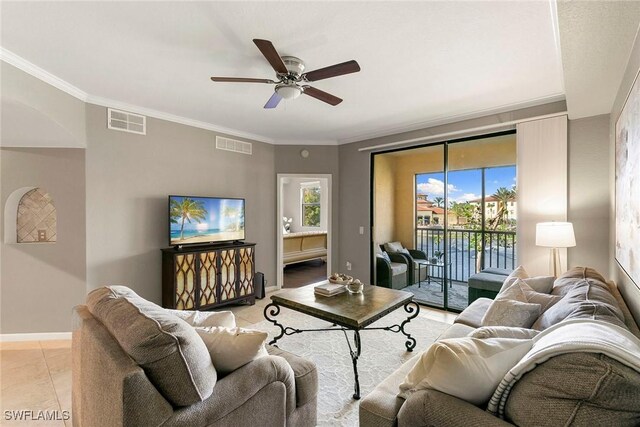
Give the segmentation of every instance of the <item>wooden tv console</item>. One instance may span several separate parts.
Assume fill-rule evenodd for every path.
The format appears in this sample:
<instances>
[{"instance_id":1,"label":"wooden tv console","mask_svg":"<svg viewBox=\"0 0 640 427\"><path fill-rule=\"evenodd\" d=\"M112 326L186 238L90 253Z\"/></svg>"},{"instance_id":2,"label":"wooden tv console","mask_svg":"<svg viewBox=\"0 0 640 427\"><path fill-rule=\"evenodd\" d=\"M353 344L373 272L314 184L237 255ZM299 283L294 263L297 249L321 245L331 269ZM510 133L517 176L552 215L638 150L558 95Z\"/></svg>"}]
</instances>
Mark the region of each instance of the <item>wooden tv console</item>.
<instances>
[{"instance_id":1,"label":"wooden tv console","mask_svg":"<svg viewBox=\"0 0 640 427\"><path fill-rule=\"evenodd\" d=\"M185 310L204 310L229 304L242 302L255 303L255 289L254 285L255 265L255 243L238 242L217 245L197 246L189 246L181 248L170 248L162 249L162 299L163 307L167 308Z\"/></svg>"}]
</instances>

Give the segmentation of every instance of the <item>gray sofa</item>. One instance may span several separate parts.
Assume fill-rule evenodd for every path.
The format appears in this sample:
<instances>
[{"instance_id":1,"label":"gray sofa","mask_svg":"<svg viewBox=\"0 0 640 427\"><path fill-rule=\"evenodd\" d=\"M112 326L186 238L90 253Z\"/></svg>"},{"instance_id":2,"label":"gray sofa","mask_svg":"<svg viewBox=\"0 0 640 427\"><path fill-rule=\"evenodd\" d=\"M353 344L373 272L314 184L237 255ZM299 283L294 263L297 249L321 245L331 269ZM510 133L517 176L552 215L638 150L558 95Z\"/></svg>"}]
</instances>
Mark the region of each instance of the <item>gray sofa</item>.
<instances>
[{"instance_id":1,"label":"gray sofa","mask_svg":"<svg viewBox=\"0 0 640 427\"><path fill-rule=\"evenodd\" d=\"M640 426L640 373L602 354L596 353L570 353L551 358L523 376L512 389L505 407L505 420L499 419L482 408L452 396L433 390L425 390L414 393L407 401L397 397L400 383L420 358L420 353L407 361L362 400L359 407L360 426L372 427L399 426L537 426ZM556 280L551 294L564 296L552 309L566 319L581 318L594 318L627 327L635 336L640 337L640 331L616 286L605 281L595 270L579 267L571 270ZM481 326L481 320L492 301L486 298L480 298L470 305L438 339L453 338L466 336Z\"/></svg>"},{"instance_id":2,"label":"gray sofa","mask_svg":"<svg viewBox=\"0 0 640 427\"><path fill-rule=\"evenodd\" d=\"M312 426L316 424L318 379L315 363L273 347L268 348L269 355L257 359L222 377L217 374L205 345L193 328L183 320L121 286L99 288L88 295L86 304L75 308L76 327L72 338L72 406L74 426L234 426L249 425L272 426Z\"/></svg>"}]
</instances>

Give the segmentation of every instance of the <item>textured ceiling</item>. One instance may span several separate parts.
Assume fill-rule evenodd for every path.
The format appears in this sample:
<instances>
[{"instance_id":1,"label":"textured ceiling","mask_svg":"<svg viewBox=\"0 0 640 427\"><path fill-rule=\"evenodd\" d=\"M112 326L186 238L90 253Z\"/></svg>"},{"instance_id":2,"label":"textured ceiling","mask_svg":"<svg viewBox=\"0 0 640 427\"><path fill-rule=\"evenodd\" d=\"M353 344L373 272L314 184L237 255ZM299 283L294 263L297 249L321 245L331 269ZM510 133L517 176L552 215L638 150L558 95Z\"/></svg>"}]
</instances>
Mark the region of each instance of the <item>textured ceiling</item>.
<instances>
[{"instance_id":1,"label":"textured ceiling","mask_svg":"<svg viewBox=\"0 0 640 427\"><path fill-rule=\"evenodd\" d=\"M640 24L640 1L599 1L595 2L579 1L560 1L557 6L567 105L570 119L574 119L602 114L608 114L611 110L628 61L630 52Z\"/></svg>"},{"instance_id":2,"label":"textured ceiling","mask_svg":"<svg viewBox=\"0 0 640 427\"><path fill-rule=\"evenodd\" d=\"M562 71L553 4L544 1L520 2L43 2L2 2L1 46L93 96L241 131L279 143L345 142L407 130L454 119L561 99L564 94ZM363 70L359 73L316 82L313 86L345 99L335 108L307 96L281 103L275 111L261 108L273 92L271 85L211 83L210 75L274 78L273 71L252 42L253 38L271 39L281 55L295 55L305 60L308 71L355 58Z\"/></svg>"}]
</instances>

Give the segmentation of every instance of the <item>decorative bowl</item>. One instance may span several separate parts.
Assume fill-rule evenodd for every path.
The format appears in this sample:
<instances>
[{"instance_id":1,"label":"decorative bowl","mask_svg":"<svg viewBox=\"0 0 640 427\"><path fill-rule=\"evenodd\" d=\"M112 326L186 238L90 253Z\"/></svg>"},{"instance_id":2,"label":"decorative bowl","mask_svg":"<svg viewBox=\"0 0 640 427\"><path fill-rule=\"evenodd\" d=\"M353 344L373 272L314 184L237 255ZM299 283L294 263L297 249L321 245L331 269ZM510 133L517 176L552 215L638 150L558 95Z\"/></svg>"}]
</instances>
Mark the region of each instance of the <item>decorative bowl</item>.
<instances>
[{"instance_id":1,"label":"decorative bowl","mask_svg":"<svg viewBox=\"0 0 640 427\"><path fill-rule=\"evenodd\" d=\"M350 284L353 280L353 277L346 275L342 275L342 278L335 278L329 277L328 280L330 283L344 285Z\"/></svg>"},{"instance_id":2,"label":"decorative bowl","mask_svg":"<svg viewBox=\"0 0 640 427\"><path fill-rule=\"evenodd\" d=\"M352 282L348 284L346 284L346 288L348 292L354 294L358 294L362 293L364 285L363 284L360 280L357 279Z\"/></svg>"}]
</instances>

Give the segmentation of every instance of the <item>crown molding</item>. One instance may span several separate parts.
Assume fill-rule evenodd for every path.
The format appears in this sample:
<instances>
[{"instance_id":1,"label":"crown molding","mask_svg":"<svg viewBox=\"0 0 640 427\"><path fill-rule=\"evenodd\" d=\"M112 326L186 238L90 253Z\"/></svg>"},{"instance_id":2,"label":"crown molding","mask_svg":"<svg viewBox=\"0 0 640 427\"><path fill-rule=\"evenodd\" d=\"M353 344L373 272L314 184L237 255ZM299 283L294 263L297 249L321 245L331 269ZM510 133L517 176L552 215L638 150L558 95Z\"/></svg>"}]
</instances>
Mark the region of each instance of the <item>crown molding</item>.
<instances>
[{"instance_id":1,"label":"crown molding","mask_svg":"<svg viewBox=\"0 0 640 427\"><path fill-rule=\"evenodd\" d=\"M478 110L473 112L450 116L445 116L420 122L415 122L386 128L379 131L367 133L343 139L338 139L338 145L342 145L357 142L365 141L371 139L399 134L437 126L459 122L496 114L500 114L517 110L566 100L565 94L561 93L551 95L523 102L510 104L488 109Z\"/></svg>"},{"instance_id":2,"label":"crown molding","mask_svg":"<svg viewBox=\"0 0 640 427\"><path fill-rule=\"evenodd\" d=\"M286 145L290 146L295 145L302 146L306 145L315 146L335 146L339 145L337 140L304 140L302 141L298 140L278 140L277 145Z\"/></svg>"},{"instance_id":3,"label":"crown molding","mask_svg":"<svg viewBox=\"0 0 640 427\"><path fill-rule=\"evenodd\" d=\"M89 94L66 81L54 75L5 48L0 46L0 60L9 64L42 81L84 102L105 107L115 108L148 116L154 118L203 129L212 131L230 136L242 138L265 143L274 144L278 143L273 138L229 128L168 113Z\"/></svg>"},{"instance_id":4,"label":"crown molding","mask_svg":"<svg viewBox=\"0 0 640 427\"><path fill-rule=\"evenodd\" d=\"M50 85L82 101L87 102L88 94L75 86L56 76L8 50L0 46L0 60L5 62Z\"/></svg>"}]
</instances>

